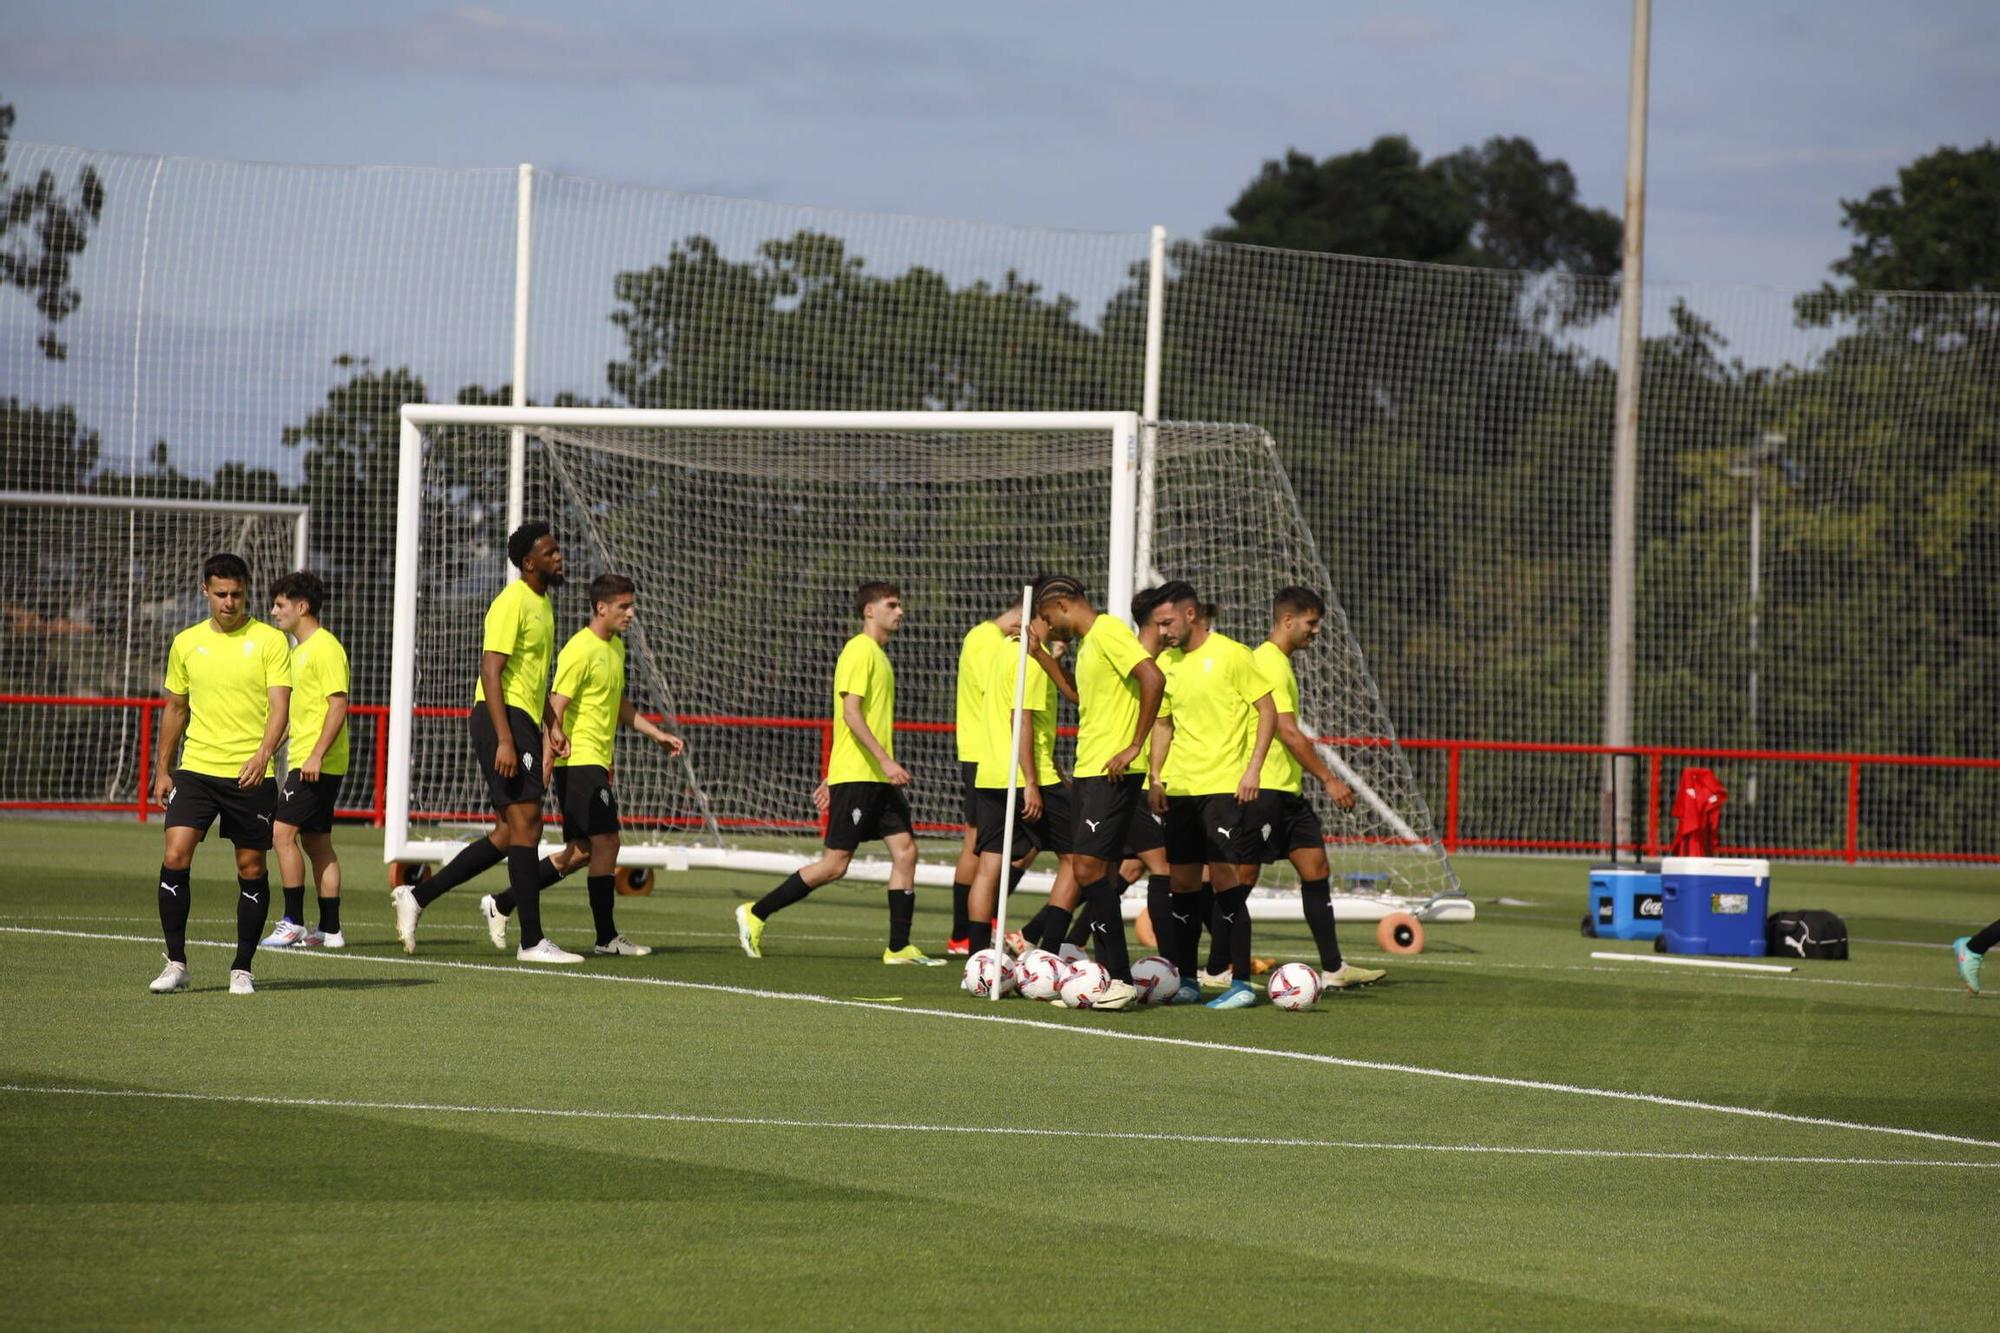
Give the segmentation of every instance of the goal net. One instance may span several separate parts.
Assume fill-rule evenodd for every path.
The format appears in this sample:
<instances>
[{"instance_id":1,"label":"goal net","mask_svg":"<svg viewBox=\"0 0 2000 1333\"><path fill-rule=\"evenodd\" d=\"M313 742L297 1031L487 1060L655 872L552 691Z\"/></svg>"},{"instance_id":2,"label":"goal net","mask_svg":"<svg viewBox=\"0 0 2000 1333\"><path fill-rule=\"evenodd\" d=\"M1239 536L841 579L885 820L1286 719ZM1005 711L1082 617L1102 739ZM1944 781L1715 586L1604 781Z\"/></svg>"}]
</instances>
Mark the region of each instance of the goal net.
<instances>
[{"instance_id":1,"label":"goal net","mask_svg":"<svg viewBox=\"0 0 2000 1333\"><path fill-rule=\"evenodd\" d=\"M512 427L525 431L524 512L553 522L569 559L569 581L555 593L560 641L587 620L589 578L613 570L636 580L640 614L628 636L628 688L642 710L672 715L689 748L676 760L627 731L619 740L616 771L629 863L788 870L816 844L822 828L810 801L830 740L832 661L858 626L851 599L860 582L884 579L900 588L906 616L888 651L896 668L897 757L913 772L912 813L936 856L955 850L961 797L952 730L957 652L967 629L1017 602L1021 585L1043 571L1077 574L1105 610L1130 612L1139 432L1132 414L702 412L406 407L386 848L391 859L439 859L489 816L464 723L477 668L483 611L507 575L497 469ZM1218 628L1253 645L1265 634L1272 592L1291 582L1333 592L1268 435L1252 426L1162 423L1151 435L1152 568L1189 581L1220 606ZM1350 891L1418 904L1458 895L1427 809L1336 599L1318 643L1298 656L1302 723L1362 796L1351 814L1324 808L1338 882ZM949 866L929 865L920 877L949 883Z\"/></svg>"},{"instance_id":2,"label":"goal net","mask_svg":"<svg viewBox=\"0 0 2000 1333\"><path fill-rule=\"evenodd\" d=\"M252 571L251 614L262 615L269 581L301 566L306 536L306 506L59 493L0 491L0 557L22 574L0 597L0 666L12 704L0 707L0 808L94 810L135 808L143 798L143 704L159 694L168 646L175 634L209 614L200 589L200 568L206 557L223 551L242 555Z\"/></svg>"}]
</instances>

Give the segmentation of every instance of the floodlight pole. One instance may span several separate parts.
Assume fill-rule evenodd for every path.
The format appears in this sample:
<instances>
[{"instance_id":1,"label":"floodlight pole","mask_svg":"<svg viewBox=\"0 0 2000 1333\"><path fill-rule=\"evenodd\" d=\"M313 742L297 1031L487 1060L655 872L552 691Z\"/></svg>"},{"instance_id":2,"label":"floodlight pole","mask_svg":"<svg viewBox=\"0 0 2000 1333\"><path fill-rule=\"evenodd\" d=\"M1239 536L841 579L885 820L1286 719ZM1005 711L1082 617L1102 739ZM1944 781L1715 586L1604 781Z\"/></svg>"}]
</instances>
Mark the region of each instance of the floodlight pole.
<instances>
[{"instance_id":1,"label":"floodlight pole","mask_svg":"<svg viewBox=\"0 0 2000 1333\"><path fill-rule=\"evenodd\" d=\"M1628 750L1633 742L1633 698L1635 671L1638 451L1645 191L1645 164L1650 0L1634 0L1628 111L1628 141L1622 237L1619 360L1616 384L1606 676L1603 746ZM1629 755L1606 756L1602 778L1600 834L1613 849L1633 841L1631 811L1617 799L1621 776L1630 782L1633 762Z\"/></svg>"},{"instance_id":2,"label":"floodlight pole","mask_svg":"<svg viewBox=\"0 0 2000 1333\"><path fill-rule=\"evenodd\" d=\"M517 225L514 316L510 403L516 409L527 405L526 382L528 367L528 327L532 248L533 164L523 163L517 168ZM517 425L509 433L506 534L510 535L525 521L525 431ZM505 570L508 583L519 577L519 572L509 561Z\"/></svg>"}]
</instances>

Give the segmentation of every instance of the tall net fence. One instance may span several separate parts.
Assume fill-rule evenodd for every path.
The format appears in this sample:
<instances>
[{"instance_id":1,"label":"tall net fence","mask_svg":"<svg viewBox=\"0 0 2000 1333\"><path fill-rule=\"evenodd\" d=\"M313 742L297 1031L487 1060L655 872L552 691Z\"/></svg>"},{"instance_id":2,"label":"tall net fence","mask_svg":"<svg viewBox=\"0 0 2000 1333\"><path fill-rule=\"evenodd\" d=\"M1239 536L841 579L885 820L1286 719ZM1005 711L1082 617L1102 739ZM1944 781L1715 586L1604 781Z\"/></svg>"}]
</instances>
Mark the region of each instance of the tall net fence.
<instances>
[{"instance_id":1,"label":"tall net fence","mask_svg":"<svg viewBox=\"0 0 2000 1333\"><path fill-rule=\"evenodd\" d=\"M1017 603L1020 587L1044 571L1078 573L1101 599L1108 559L1111 448L1106 431L1034 430L931 432L535 426L532 459L548 490L573 575L555 594L563 636L588 615L586 584L595 571L619 570L637 581L640 613L628 638L628 686L643 708L683 716L689 750L678 760L626 733L616 757L621 811L639 840L794 846L820 832L809 795L824 769L834 660L858 627L853 593L866 580L896 583L907 612L888 652L896 669L897 757L916 775L910 794L919 832L956 838L961 816L953 718L959 645L967 629ZM1290 583L1328 589L1328 576L1266 433L1248 426L1167 424L1158 430L1158 559L1222 607L1217 627L1252 644L1263 638L1272 594ZM505 576L498 553L456 517L469 511L459 460L504 448L505 431L452 426L427 429L412 754L412 825L452 823L480 811L484 795L462 721L479 659L481 615ZM1320 642L1298 658L1304 724L1323 737L1362 797L1352 813L1323 809L1342 871L1378 878L1384 891L1424 900L1453 888L1432 819L1336 597Z\"/></svg>"},{"instance_id":2,"label":"tall net fence","mask_svg":"<svg viewBox=\"0 0 2000 1333\"><path fill-rule=\"evenodd\" d=\"M1650 745L1928 756L2000 756L2000 339L1991 295L1894 295L1830 313L1807 293L1655 284L1645 294L1637 737ZM361 701L386 700L396 412L404 401L506 402L511 368L516 172L270 166L116 155L15 142L4 145L14 188L48 175L51 196L84 210L92 180L102 203L67 274L76 309L54 322L22 293L0 293L0 483L14 488L305 502ZM1180 241L1168 253L1162 410L1169 419L1254 421L1269 431L1389 708L1409 739L1591 743L1601 732L1616 284ZM1138 404L1145 315L1144 238L947 222L714 199L537 173L527 387L534 402L830 409L1130 409ZM1443 750L1413 749L1424 792L1467 838L1518 843L1587 837L1596 825L1597 762L1586 757L1468 752L1455 802ZM1869 768L1858 807L1864 848L1990 853L2000 780L1985 771ZM1725 831L1749 845L1836 847L1846 778L1837 766L1736 760L1722 766L1735 795ZM499 464L483 460L470 523L489 544L505 512ZM560 501L533 473L530 508Z\"/></svg>"}]
</instances>

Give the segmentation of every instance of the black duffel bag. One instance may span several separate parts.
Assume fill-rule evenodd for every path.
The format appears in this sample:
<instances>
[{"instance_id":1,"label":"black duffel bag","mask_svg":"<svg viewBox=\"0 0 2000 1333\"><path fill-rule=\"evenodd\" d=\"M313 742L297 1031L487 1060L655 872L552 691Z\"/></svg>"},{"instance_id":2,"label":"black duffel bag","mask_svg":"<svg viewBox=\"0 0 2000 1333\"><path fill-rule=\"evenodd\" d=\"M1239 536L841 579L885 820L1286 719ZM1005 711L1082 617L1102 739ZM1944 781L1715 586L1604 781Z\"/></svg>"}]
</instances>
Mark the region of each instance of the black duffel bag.
<instances>
[{"instance_id":1,"label":"black duffel bag","mask_svg":"<svg viewBox=\"0 0 2000 1333\"><path fill-rule=\"evenodd\" d=\"M1767 920L1766 943L1767 955L1813 959L1848 959L1849 955L1847 928L1842 918L1829 911L1805 909L1773 913Z\"/></svg>"}]
</instances>

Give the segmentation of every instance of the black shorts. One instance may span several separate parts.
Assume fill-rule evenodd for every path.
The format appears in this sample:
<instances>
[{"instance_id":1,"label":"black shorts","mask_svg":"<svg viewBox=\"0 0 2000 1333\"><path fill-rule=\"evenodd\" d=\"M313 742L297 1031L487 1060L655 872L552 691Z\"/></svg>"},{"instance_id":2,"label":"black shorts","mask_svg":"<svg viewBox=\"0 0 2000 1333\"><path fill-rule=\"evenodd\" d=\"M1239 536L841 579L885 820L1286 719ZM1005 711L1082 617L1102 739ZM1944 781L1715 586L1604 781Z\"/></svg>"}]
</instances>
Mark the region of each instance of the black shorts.
<instances>
[{"instance_id":1,"label":"black shorts","mask_svg":"<svg viewBox=\"0 0 2000 1333\"><path fill-rule=\"evenodd\" d=\"M275 814L276 822L290 825L302 832L324 833L332 830L334 814L344 775L324 775L314 782L303 779L300 769L292 769L280 785Z\"/></svg>"},{"instance_id":2,"label":"black shorts","mask_svg":"<svg viewBox=\"0 0 2000 1333\"><path fill-rule=\"evenodd\" d=\"M1308 798L1297 792L1263 792L1250 809L1264 843L1263 862L1272 863L1288 859L1293 851L1309 848L1324 848L1324 827L1316 809Z\"/></svg>"},{"instance_id":3,"label":"black shorts","mask_svg":"<svg viewBox=\"0 0 2000 1333\"><path fill-rule=\"evenodd\" d=\"M1183 795L1171 795L1168 802L1168 809L1164 822L1164 846L1171 865L1202 865L1209 860L1203 828L1202 798Z\"/></svg>"},{"instance_id":4,"label":"black shorts","mask_svg":"<svg viewBox=\"0 0 2000 1333\"><path fill-rule=\"evenodd\" d=\"M1164 848L1166 844L1166 816L1154 813L1142 789L1140 799L1136 802L1126 829L1124 852L1128 856L1135 856Z\"/></svg>"},{"instance_id":5,"label":"black shorts","mask_svg":"<svg viewBox=\"0 0 2000 1333\"><path fill-rule=\"evenodd\" d=\"M1041 818L1031 823L1018 819L1023 793L1016 791L1016 818L1013 851L1016 858L1028 850L1046 850L1058 855L1070 854L1074 845L1075 805L1070 790L1058 782L1041 788L1043 810ZM1000 788L977 788L979 815L977 825L976 852L1000 854L1005 830L1003 819L1006 791Z\"/></svg>"},{"instance_id":6,"label":"black shorts","mask_svg":"<svg viewBox=\"0 0 2000 1333\"><path fill-rule=\"evenodd\" d=\"M509 706L505 712L517 758L516 774L510 778L500 775L495 766L498 739L486 704L480 701L473 706L469 721L470 734L481 771L488 784L491 801L496 810L520 803L542 804L545 788L542 766L542 732L525 711Z\"/></svg>"},{"instance_id":7,"label":"black shorts","mask_svg":"<svg viewBox=\"0 0 2000 1333\"><path fill-rule=\"evenodd\" d=\"M979 826L980 811L975 780L978 765L976 761L960 761L962 783L961 804L962 823L967 827L975 829Z\"/></svg>"},{"instance_id":8,"label":"black shorts","mask_svg":"<svg viewBox=\"0 0 2000 1333\"><path fill-rule=\"evenodd\" d=\"M1263 822L1258 816L1259 803L1240 804L1232 792L1200 797L1202 830L1207 845L1207 858L1210 862L1239 865L1262 864L1264 847Z\"/></svg>"},{"instance_id":9,"label":"black shorts","mask_svg":"<svg viewBox=\"0 0 2000 1333\"><path fill-rule=\"evenodd\" d=\"M277 783L268 777L249 789L238 786L236 780L179 769L172 771L173 787L167 800L165 822L167 828L185 827L199 829L203 837L219 817L222 837L240 847L269 851L273 844L273 822L277 801Z\"/></svg>"},{"instance_id":10,"label":"black shorts","mask_svg":"<svg viewBox=\"0 0 2000 1333\"><path fill-rule=\"evenodd\" d=\"M831 850L854 851L861 843L912 832L911 812L905 794L893 784L872 782L848 782L830 785L829 820L824 845Z\"/></svg>"},{"instance_id":11,"label":"black shorts","mask_svg":"<svg viewBox=\"0 0 2000 1333\"><path fill-rule=\"evenodd\" d=\"M1144 805L1143 776L1129 775L1116 779L1103 775L1075 779L1076 801L1075 850L1077 854L1115 864L1124 857L1129 826L1136 808Z\"/></svg>"},{"instance_id":12,"label":"black shorts","mask_svg":"<svg viewBox=\"0 0 2000 1333\"><path fill-rule=\"evenodd\" d=\"M584 842L595 836L617 834L620 830L618 809L607 768L595 765L565 765L554 768L555 793L562 820L563 839L569 843Z\"/></svg>"}]
</instances>

